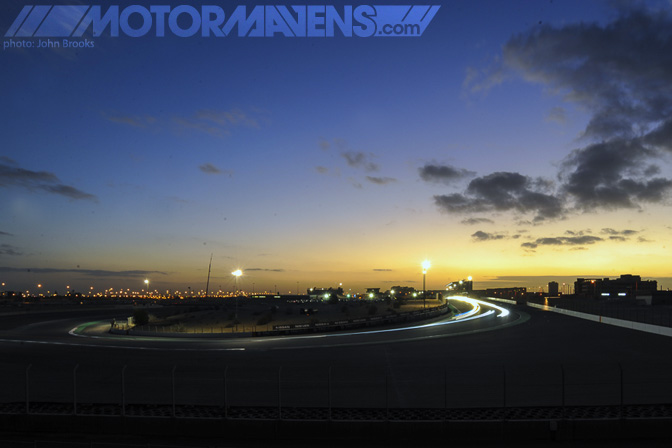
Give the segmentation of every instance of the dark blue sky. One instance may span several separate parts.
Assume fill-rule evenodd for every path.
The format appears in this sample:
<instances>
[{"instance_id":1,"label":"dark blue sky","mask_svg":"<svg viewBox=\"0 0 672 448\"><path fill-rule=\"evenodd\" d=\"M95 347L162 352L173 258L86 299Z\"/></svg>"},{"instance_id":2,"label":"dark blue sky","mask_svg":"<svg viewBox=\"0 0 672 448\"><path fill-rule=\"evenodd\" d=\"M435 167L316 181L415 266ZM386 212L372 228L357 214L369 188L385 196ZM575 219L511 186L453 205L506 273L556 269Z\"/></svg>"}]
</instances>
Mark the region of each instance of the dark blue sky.
<instances>
[{"instance_id":1,"label":"dark blue sky","mask_svg":"<svg viewBox=\"0 0 672 448\"><path fill-rule=\"evenodd\" d=\"M610 2L534 1L458 1L426 3L442 6L422 36L393 38L175 37L84 36L95 48L5 49L0 56L1 135L0 166L0 275L7 288L33 289L38 282L53 290L71 283L78 288L140 288L147 277L159 290L202 286L211 252L216 286L230 287L232 269L246 269L244 281L261 289L281 285L285 289L343 282L353 288L419 281L419 262L428 257L434 263L428 285L436 289L451 280L468 276L495 284L497 276L532 276L525 286L545 284L544 275L616 275L626 272L659 278L669 277L668 227L669 153L664 144L642 138L669 120L668 91L652 88L669 80L670 20L665 2L642 2L636 11L615 9ZM11 1L0 5L0 32L5 33L26 3ZM217 4L230 12L238 2L161 2L161 4ZM606 91L622 88L625 105L617 106ZM650 45L647 34L669 29ZM111 2L122 7L143 2ZM663 106L649 99L654 91ZM634 40L647 51L635 51Z\"/></svg>"}]
</instances>

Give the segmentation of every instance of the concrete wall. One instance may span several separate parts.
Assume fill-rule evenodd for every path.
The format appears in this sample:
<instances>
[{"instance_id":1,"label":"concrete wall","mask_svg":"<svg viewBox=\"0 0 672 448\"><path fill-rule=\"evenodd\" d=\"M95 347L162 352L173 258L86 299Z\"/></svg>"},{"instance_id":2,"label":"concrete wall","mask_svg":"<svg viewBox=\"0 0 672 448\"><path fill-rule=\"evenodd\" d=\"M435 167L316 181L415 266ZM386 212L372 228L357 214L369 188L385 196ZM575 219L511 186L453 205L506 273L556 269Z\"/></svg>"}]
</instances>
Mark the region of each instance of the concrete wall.
<instances>
[{"instance_id":1,"label":"concrete wall","mask_svg":"<svg viewBox=\"0 0 672 448\"><path fill-rule=\"evenodd\" d=\"M554 312L597 322L646 332L665 336L672 337L672 328L636 322L590 314L573 311L560 308L537 304L531 302L527 302L527 305L531 307Z\"/></svg>"}]
</instances>

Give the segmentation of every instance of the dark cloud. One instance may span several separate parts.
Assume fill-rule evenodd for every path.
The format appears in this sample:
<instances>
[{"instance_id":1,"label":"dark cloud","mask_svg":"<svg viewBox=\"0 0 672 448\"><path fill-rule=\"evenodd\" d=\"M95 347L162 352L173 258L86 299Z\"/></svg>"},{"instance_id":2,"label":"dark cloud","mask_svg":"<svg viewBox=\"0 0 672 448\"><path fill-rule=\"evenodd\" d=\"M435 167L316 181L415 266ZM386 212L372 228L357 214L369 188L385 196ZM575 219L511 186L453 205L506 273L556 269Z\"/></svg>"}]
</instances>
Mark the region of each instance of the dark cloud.
<instances>
[{"instance_id":1,"label":"dark cloud","mask_svg":"<svg viewBox=\"0 0 672 448\"><path fill-rule=\"evenodd\" d=\"M77 200L87 200L98 201L96 196L82 191L74 187L62 184L56 175L50 172L44 171L33 171L14 166L13 164L0 164L0 187L16 187L25 188L31 191L42 191L63 196Z\"/></svg>"},{"instance_id":2,"label":"dark cloud","mask_svg":"<svg viewBox=\"0 0 672 448\"><path fill-rule=\"evenodd\" d=\"M498 240L503 239L506 237L504 235L500 234L490 233L484 232L479 230L470 236L475 240L478 241L483 241Z\"/></svg>"},{"instance_id":3,"label":"dark cloud","mask_svg":"<svg viewBox=\"0 0 672 448\"><path fill-rule=\"evenodd\" d=\"M368 172L378 171L378 166L370 160L371 156L366 154L362 152L349 151L341 152L341 156L346 160L348 165L354 168L363 169Z\"/></svg>"},{"instance_id":4,"label":"dark cloud","mask_svg":"<svg viewBox=\"0 0 672 448\"><path fill-rule=\"evenodd\" d=\"M56 185L40 185L39 188L50 193L58 194L64 196L77 200L87 200L98 201L96 196L82 191L74 187L60 184Z\"/></svg>"},{"instance_id":5,"label":"dark cloud","mask_svg":"<svg viewBox=\"0 0 672 448\"><path fill-rule=\"evenodd\" d=\"M23 255L22 253L18 251L18 248L8 244L0 244L0 255L4 255L17 256Z\"/></svg>"},{"instance_id":6,"label":"dark cloud","mask_svg":"<svg viewBox=\"0 0 672 448\"><path fill-rule=\"evenodd\" d=\"M322 166L318 166L314 168L318 173L322 174L326 174L329 171L327 167Z\"/></svg>"},{"instance_id":7,"label":"dark cloud","mask_svg":"<svg viewBox=\"0 0 672 448\"><path fill-rule=\"evenodd\" d=\"M203 173L210 174L220 174L223 172L218 168L210 163L206 163L204 164L199 166L199 171L200 169Z\"/></svg>"},{"instance_id":8,"label":"dark cloud","mask_svg":"<svg viewBox=\"0 0 672 448\"><path fill-rule=\"evenodd\" d=\"M585 230L581 230L577 231L567 230L565 232L566 235L575 236L581 236L586 234L590 234L593 232L589 229Z\"/></svg>"},{"instance_id":9,"label":"dark cloud","mask_svg":"<svg viewBox=\"0 0 672 448\"><path fill-rule=\"evenodd\" d=\"M13 235L7 232L1 231L0 232L0 236L13 236Z\"/></svg>"},{"instance_id":10,"label":"dark cloud","mask_svg":"<svg viewBox=\"0 0 672 448\"><path fill-rule=\"evenodd\" d=\"M627 229L619 231L611 228L603 228L600 233L602 234L616 236L631 236L636 234L639 233L638 231Z\"/></svg>"},{"instance_id":11,"label":"dark cloud","mask_svg":"<svg viewBox=\"0 0 672 448\"><path fill-rule=\"evenodd\" d=\"M670 11L652 11L622 8L612 22L606 24L588 23L569 24L556 28L544 25L514 36L504 45L500 62L480 77L473 69L465 83L473 91L488 89L507 80L519 77L542 84L568 102L577 104L591 116L580 137L591 142L574 151L562 162L559 177L561 183L553 196L564 204L564 208L585 212L595 210L640 209L643 203L666 203L672 188L672 179L660 175L659 165L672 150L672 26ZM473 198L451 197L443 207L460 206L464 209L479 208ZM552 114L563 119L558 109Z\"/></svg>"},{"instance_id":12,"label":"dark cloud","mask_svg":"<svg viewBox=\"0 0 672 448\"><path fill-rule=\"evenodd\" d=\"M638 208L641 202L661 202L672 187L672 180L660 177L652 179L644 173L650 166L642 164L656 154L650 149L645 147L635 140L613 140L595 144L574 151L563 161L563 170L572 171L564 179L563 189L571 195L577 207L584 210L603 209Z\"/></svg>"},{"instance_id":13,"label":"dark cloud","mask_svg":"<svg viewBox=\"0 0 672 448\"><path fill-rule=\"evenodd\" d=\"M24 273L29 272L39 274L52 274L73 273L80 274L91 277L109 277L132 278L141 278L150 275L167 275L167 273L159 271L130 270L126 271L93 270L87 269L65 269L43 268L24 268L2 267L0 265L0 272L11 273Z\"/></svg>"},{"instance_id":14,"label":"dark cloud","mask_svg":"<svg viewBox=\"0 0 672 448\"><path fill-rule=\"evenodd\" d=\"M482 218L477 217L473 218L467 218L461 221L461 223L466 225L489 224L494 224L493 220L486 218Z\"/></svg>"},{"instance_id":15,"label":"dark cloud","mask_svg":"<svg viewBox=\"0 0 672 448\"><path fill-rule=\"evenodd\" d=\"M382 177L366 176L366 179L370 182L379 185L386 185L388 184L397 182L397 179L389 177Z\"/></svg>"},{"instance_id":16,"label":"dark cloud","mask_svg":"<svg viewBox=\"0 0 672 448\"><path fill-rule=\"evenodd\" d=\"M451 184L466 177L473 177L476 173L468 170L447 165L427 164L419 169L420 178L428 182Z\"/></svg>"},{"instance_id":17,"label":"dark cloud","mask_svg":"<svg viewBox=\"0 0 672 448\"><path fill-rule=\"evenodd\" d=\"M533 242L522 243L520 247L533 249L539 246L580 246L594 244L594 243L604 241L603 238L590 235L582 235L584 236L562 237L545 237L537 239Z\"/></svg>"},{"instance_id":18,"label":"dark cloud","mask_svg":"<svg viewBox=\"0 0 672 448\"><path fill-rule=\"evenodd\" d=\"M512 172L497 172L486 176L476 178L471 181L463 194L438 195L434 196L435 203L442 211L450 213L471 213L503 211L514 211L522 213L535 213L534 221L558 218L562 216L564 212L561 200L549 192L551 185L548 181L539 178L535 179Z\"/></svg>"}]
</instances>

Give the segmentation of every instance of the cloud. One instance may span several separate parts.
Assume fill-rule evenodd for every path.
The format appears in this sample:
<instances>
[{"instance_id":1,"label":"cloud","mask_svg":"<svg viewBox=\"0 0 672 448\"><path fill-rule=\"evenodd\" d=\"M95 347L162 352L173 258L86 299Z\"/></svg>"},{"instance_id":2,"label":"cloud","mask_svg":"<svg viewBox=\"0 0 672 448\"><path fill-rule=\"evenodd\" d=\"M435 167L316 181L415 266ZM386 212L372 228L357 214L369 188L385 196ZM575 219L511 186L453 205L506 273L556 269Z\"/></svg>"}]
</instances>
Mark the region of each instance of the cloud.
<instances>
[{"instance_id":1,"label":"cloud","mask_svg":"<svg viewBox=\"0 0 672 448\"><path fill-rule=\"evenodd\" d=\"M223 110L207 109L203 109L196 112L195 119L214 123L222 127L242 126L252 128L259 129L260 127L259 119L239 109Z\"/></svg>"},{"instance_id":2,"label":"cloud","mask_svg":"<svg viewBox=\"0 0 672 448\"><path fill-rule=\"evenodd\" d=\"M328 140L322 139L321 138L318 142L319 147L324 151L330 150L331 144Z\"/></svg>"},{"instance_id":3,"label":"cloud","mask_svg":"<svg viewBox=\"0 0 672 448\"><path fill-rule=\"evenodd\" d=\"M482 218L477 217L473 218L467 218L462 220L461 223L467 225L486 224L494 224L493 220L486 218Z\"/></svg>"},{"instance_id":4,"label":"cloud","mask_svg":"<svg viewBox=\"0 0 672 448\"><path fill-rule=\"evenodd\" d=\"M581 236L587 234L592 234L592 232L590 229L587 229L583 230L574 231L570 230L566 230L565 233L566 235L577 236Z\"/></svg>"},{"instance_id":5,"label":"cloud","mask_svg":"<svg viewBox=\"0 0 672 448\"><path fill-rule=\"evenodd\" d=\"M419 169L420 178L428 182L441 183L449 185L466 177L473 177L476 173L468 170L447 165L427 164Z\"/></svg>"},{"instance_id":6,"label":"cloud","mask_svg":"<svg viewBox=\"0 0 672 448\"><path fill-rule=\"evenodd\" d=\"M503 211L515 211L521 213L535 213L535 221L558 218L562 217L564 212L562 201L551 193L547 193L552 183L539 178L535 179L514 172L497 172L486 176L476 178L471 181L463 194L438 195L434 196L435 203L441 211L449 213L473 213Z\"/></svg>"},{"instance_id":7,"label":"cloud","mask_svg":"<svg viewBox=\"0 0 672 448\"><path fill-rule=\"evenodd\" d=\"M143 116L121 115L110 115L103 113L104 118L112 122L126 125L138 128L146 128L158 122L155 117L147 115Z\"/></svg>"},{"instance_id":8,"label":"cloud","mask_svg":"<svg viewBox=\"0 0 672 448\"><path fill-rule=\"evenodd\" d=\"M345 151L340 154L345 159L347 163L350 167L359 169L363 169L368 172L373 172L379 169L378 165L377 165L370 160L371 154L368 155L362 152L349 151Z\"/></svg>"},{"instance_id":9,"label":"cloud","mask_svg":"<svg viewBox=\"0 0 672 448\"><path fill-rule=\"evenodd\" d=\"M199 170L206 174L220 174L223 172L218 168L210 163L206 163L204 164L199 166Z\"/></svg>"},{"instance_id":10,"label":"cloud","mask_svg":"<svg viewBox=\"0 0 672 448\"><path fill-rule=\"evenodd\" d=\"M0 272L9 273L24 273L28 272L40 274L53 274L72 273L81 274L90 277L103 277L142 278L151 275L167 275L167 273L159 271L132 270L124 271L95 270L85 269L67 269L45 268L22 268L4 267L0 266Z\"/></svg>"},{"instance_id":11,"label":"cloud","mask_svg":"<svg viewBox=\"0 0 672 448\"><path fill-rule=\"evenodd\" d=\"M504 239L506 237L505 236L501 234L489 233L481 231L478 231L471 235L471 236L474 240L479 241L487 241Z\"/></svg>"},{"instance_id":12,"label":"cloud","mask_svg":"<svg viewBox=\"0 0 672 448\"><path fill-rule=\"evenodd\" d=\"M580 137L587 145L574 150L560 164L559 176L560 184L554 194L557 201L561 201L564 209L585 212L599 210L640 209L644 203L667 204L672 188L672 179L660 175L659 166L672 151L672 32L672 18L669 11L653 11L637 8L638 3L622 8L611 22L604 24L583 22L556 27L538 26L510 38L503 48L501 58L487 70L470 70L464 86L471 91L485 91L510 79L522 78L528 81L541 84L567 102L575 104L591 115ZM453 196L439 202L446 210L484 208L481 202L462 196ZM551 111L553 119L565 119L559 108Z\"/></svg>"},{"instance_id":13,"label":"cloud","mask_svg":"<svg viewBox=\"0 0 672 448\"><path fill-rule=\"evenodd\" d=\"M326 167L322 166L319 166L315 167L315 169L318 173L323 174L327 174L329 171L330 170Z\"/></svg>"},{"instance_id":14,"label":"cloud","mask_svg":"<svg viewBox=\"0 0 672 448\"><path fill-rule=\"evenodd\" d=\"M604 241L603 238L590 235L583 235L585 236L565 237L545 237L536 239L534 242L521 243L521 247L525 248L534 249L540 246L580 246L594 244L598 242Z\"/></svg>"},{"instance_id":15,"label":"cloud","mask_svg":"<svg viewBox=\"0 0 672 448\"><path fill-rule=\"evenodd\" d=\"M24 188L30 191L36 191L38 190L67 197L76 200L86 200L97 201L97 196L84 192L74 187L62 184L56 175L50 172L44 171L33 171L14 166L0 163L0 187L17 187Z\"/></svg>"},{"instance_id":16,"label":"cloud","mask_svg":"<svg viewBox=\"0 0 672 448\"><path fill-rule=\"evenodd\" d=\"M546 118L546 121L551 122L555 122L561 124L565 124L567 120L567 116L565 108L560 107L553 107L550 111Z\"/></svg>"},{"instance_id":17,"label":"cloud","mask_svg":"<svg viewBox=\"0 0 672 448\"><path fill-rule=\"evenodd\" d=\"M373 269L373 271L380 272L391 272L394 270L390 269Z\"/></svg>"},{"instance_id":18,"label":"cloud","mask_svg":"<svg viewBox=\"0 0 672 448\"><path fill-rule=\"evenodd\" d=\"M214 137L223 137L231 134L232 129L242 127L257 129L261 129L262 114L258 111L248 112L235 108L228 110L206 109L201 109L191 116L181 116L173 117L173 123L180 128L205 133Z\"/></svg>"},{"instance_id":19,"label":"cloud","mask_svg":"<svg viewBox=\"0 0 672 448\"><path fill-rule=\"evenodd\" d=\"M96 196L82 191L74 187L60 184L57 185L41 185L37 187L41 189L50 193L58 194L64 196L77 200L87 200L98 201Z\"/></svg>"},{"instance_id":20,"label":"cloud","mask_svg":"<svg viewBox=\"0 0 672 448\"><path fill-rule=\"evenodd\" d=\"M13 234L7 232L1 231L0 232L0 236L13 236Z\"/></svg>"},{"instance_id":21,"label":"cloud","mask_svg":"<svg viewBox=\"0 0 672 448\"><path fill-rule=\"evenodd\" d=\"M636 140L626 140L620 139L590 145L572 152L563 162L563 170L572 170L564 179L563 189L570 194L577 207L583 210L606 209L639 208L640 202L662 202L667 193L672 187L672 180L660 177L651 178L644 173L643 162L656 155L652 150L643 146Z\"/></svg>"},{"instance_id":22,"label":"cloud","mask_svg":"<svg viewBox=\"0 0 672 448\"><path fill-rule=\"evenodd\" d=\"M370 182L379 185L386 185L388 184L397 182L397 179L389 177L382 177L366 176L366 179Z\"/></svg>"},{"instance_id":23,"label":"cloud","mask_svg":"<svg viewBox=\"0 0 672 448\"><path fill-rule=\"evenodd\" d=\"M248 268L244 270L247 271L253 271L272 272L285 272L285 270L283 269L277 268L273 269L265 268Z\"/></svg>"},{"instance_id":24,"label":"cloud","mask_svg":"<svg viewBox=\"0 0 672 448\"><path fill-rule=\"evenodd\" d=\"M616 236L632 236L640 232L637 231L628 229L627 229L619 231L611 228L603 228L600 233L602 234Z\"/></svg>"},{"instance_id":25,"label":"cloud","mask_svg":"<svg viewBox=\"0 0 672 448\"><path fill-rule=\"evenodd\" d=\"M5 255L18 256L23 255L22 253L18 251L18 248L8 244L0 244L0 255Z\"/></svg>"}]
</instances>

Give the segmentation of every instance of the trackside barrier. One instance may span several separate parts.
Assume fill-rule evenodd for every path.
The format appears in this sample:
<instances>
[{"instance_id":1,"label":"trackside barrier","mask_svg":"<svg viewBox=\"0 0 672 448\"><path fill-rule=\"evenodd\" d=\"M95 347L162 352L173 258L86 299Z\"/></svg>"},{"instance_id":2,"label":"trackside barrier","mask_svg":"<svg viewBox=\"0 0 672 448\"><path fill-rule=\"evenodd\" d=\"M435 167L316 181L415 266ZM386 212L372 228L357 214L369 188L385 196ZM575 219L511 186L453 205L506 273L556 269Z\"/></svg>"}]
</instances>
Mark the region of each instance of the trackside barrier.
<instances>
[{"instance_id":1,"label":"trackside barrier","mask_svg":"<svg viewBox=\"0 0 672 448\"><path fill-rule=\"evenodd\" d=\"M631 329L665 336L672 337L672 328L630 321L597 315L589 314L550 306L527 302L528 306L546 311L550 311L583 319L592 321Z\"/></svg>"},{"instance_id":2,"label":"trackside barrier","mask_svg":"<svg viewBox=\"0 0 672 448\"><path fill-rule=\"evenodd\" d=\"M109 332L113 334L126 334L138 336L158 336L195 338L222 337L243 337L274 336L288 334L297 334L350 329L407 322L430 319L444 315L451 311L451 307L445 304L437 307L425 310L417 310L385 316L379 316L337 321L287 325L277 325L267 330L257 330L268 326L262 325L257 326L253 325L246 326L242 332L236 331L232 328L228 329L221 327L212 327L209 332L201 330L200 332L168 331L165 327L155 326L153 331L151 326L137 328L130 328L126 325L113 323Z\"/></svg>"},{"instance_id":3,"label":"trackside barrier","mask_svg":"<svg viewBox=\"0 0 672 448\"><path fill-rule=\"evenodd\" d=\"M272 418L301 418L295 411L300 408L319 410L322 419L329 419L334 412L346 409L379 409L391 420L392 411L413 408L434 412L440 409L534 407L579 407L588 405L617 407L622 415L624 405L664 405L672 407L672 365L612 364L597 366L590 364L526 365L463 367L437 365L422 368L423 380L419 381L413 375L414 369L361 369L324 367L315 370L307 377L300 368L277 366L266 369L261 376L258 370L238 367L209 372L173 364L162 369L135 368L130 376L126 364L103 373L78 363L73 369L65 368L59 373L48 367L37 369L32 365L4 377L5 390L0 396L0 414L47 415L84 415L189 417L191 407L202 406L212 418L242 418L241 408L260 408ZM138 413L138 406L155 406L144 413ZM106 412L96 413L95 408L103 408ZM599 383L595 383L594 375L600 375Z\"/></svg>"},{"instance_id":4,"label":"trackside barrier","mask_svg":"<svg viewBox=\"0 0 672 448\"><path fill-rule=\"evenodd\" d=\"M485 297L485 300L500 302L510 304L516 305L518 302L514 300L500 298L490 297Z\"/></svg>"}]
</instances>

